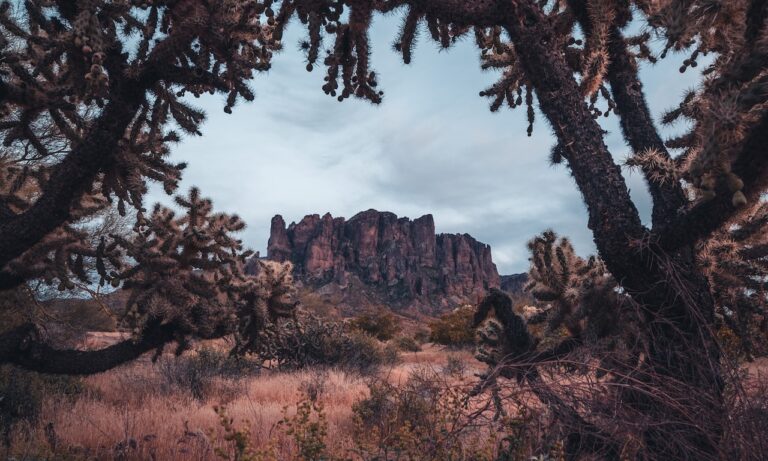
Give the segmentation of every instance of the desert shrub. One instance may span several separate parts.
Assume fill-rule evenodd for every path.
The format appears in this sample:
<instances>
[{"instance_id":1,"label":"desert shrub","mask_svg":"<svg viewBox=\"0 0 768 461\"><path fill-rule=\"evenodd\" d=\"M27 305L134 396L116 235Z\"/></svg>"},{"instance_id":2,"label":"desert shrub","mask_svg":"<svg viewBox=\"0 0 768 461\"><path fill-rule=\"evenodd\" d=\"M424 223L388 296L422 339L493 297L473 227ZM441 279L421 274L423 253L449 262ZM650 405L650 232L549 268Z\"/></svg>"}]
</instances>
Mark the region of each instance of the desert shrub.
<instances>
[{"instance_id":1,"label":"desert shrub","mask_svg":"<svg viewBox=\"0 0 768 461\"><path fill-rule=\"evenodd\" d=\"M115 318L107 313L95 300L89 299L70 299L51 301L49 304L56 306L55 312L58 320L68 325L73 326L82 331L115 331L117 326Z\"/></svg>"},{"instance_id":2,"label":"desert shrub","mask_svg":"<svg viewBox=\"0 0 768 461\"><path fill-rule=\"evenodd\" d=\"M273 367L283 369L295 369L325 364L338 364L342 359L343 352L341 348L345 332L342 324L334 322L325 322L311 314L300 319L291 320L270 326L266 329L265 334L252 352L255 357L262 362L265 367Z\"/></svg>"},{"instance_id":3,"label":"desert shrub","mask_svg":"<svg viewBox=\"0 0 768 461\"><path fill-rule=\"evenodd\" d=\"M247 423L241 426L236 424L233 418L228 415L226 407L222 405L213 407L215 412L219 418L219 426L223 430L224 434L219 446L214 449L214 452L218 458L228 461L277 461L278 458L275 452L274 446L269 445L263 449L255 449L252 445L250 429ZM217 442L215 431L210 430L210 438L214 444Z\"/></svg>"},{"instance_id":4,"label":"desert shrub","mask_svg":"<svg viewBox=\"0 0 768 461\"><path fill-rule=\"evenodd\" d=\"M414 339L417 343L422 344L424 344L430 341L430 329L421 328L415 332L414 335Z\"/></svg>"},{"instance_id":5,"label":"desert shrub","mask_svg":"<svg viewBox=\"0 0 768 461\"><path fill-rule=\"evenodd\" d=\"M349 333L349 340L345 343L346 348L345 359L340 363L346 370L368 372L373 371L380 366L394 364L398 359L398 349L394 345L388 344L384 346L376 339L364 333L353 331Z\"/></svg>"},{"instance_id":6,"label":"desert shrub","mask_svg":"<svg viewBox=\"0 0 768 461\"><path fill-rule=\"evenodd\" d=\"M475 334L473 326L473 321L474 309L470 306L464 306L441 316L436 320L430 323L430 341L438 344L456 347L464 347L473 345L475 340Z\"/></svg>"},{"instance_id":7,"label":"desert shrub","mask_svg":"<svg viewBox=\"0 0 768 461\"><path fill-rule=\"evenodd\" d=\"M413 337L401 336L396 338L395 338L394 342L398 349L402 351L409 352L417 352L421 351L421 346Z\"/></svg>"},{"instance_id":8,"label":"desert shrub","mask_svg":"<svg viewBox=\"0 0 768 461\"><path fill-rule=\"evenodd\" d=\"M394 314L383 309L373 312L365 313L357 317L350 322L351 326L372 336L381 341L387 341L393 338L401 330L400 322Z\"/></svg>"},{"instance_id":9,"label":"desert shrub","mask_svg":"<svg viewBox=\"0 0 768 461\"><path fill-rule=\"evenodd\" d=\"M328 432L328 425L322 402L304 395L296 404L294 415L288 416L288 409L284 408L283 418L277 425L284 429L285 434L292 438L298 451L296 458L299 461L328 461L334 458L328 453L326 440Z\"/></svg>"},{"instance_id":10,"label":"desert shrub","mask_svg":"<svg viewBox=\"0 0 768 461\"><path fill-rule=\"evenodd\" d=\"M327 445L328 425L323 405L317 398L303 393L295 405L295 412L289 414L289 407L283 408L283 417L273 428L277 431L288 436L294 443L297 452L290 459L297 461L327 461L342 460L329 453ZM248 421L244 421L242 425L236 423L234 418L230 417L225 406L215 406L214 410L219 418L219 425L224 433L222 443L214 449L215 454L223 460L240 461L275 461L279 459L275 445L271 442L261 449L255 448L252 443L251 434ZM215 432L210 430L211 439L216 443L217 439Z\"/></svg>"},{"instance_id":11,"label":"desert shrub","mask_svg":"<svg viewBox=\"0 0 768 461\"><path fill-rule=\"evenodd\" d=\"M232 356L222 351L208 347L203 347L195 353L178 357L166 357L159 360L157 365L162 381L163 390L168 393L178 390L189 392L195 399L204 400L213 392L213 382L217 379L227 380L231 383L237 383L243 378L259 371L256 364L246 359Z\"/></svg>"},{"instance_id":12,"label":"desert shrub","mask_svg":"<svg viewBox=\"0 0 768 461\"><path fill-rule=\"evenodd\" d=\"M0 333L7 331L29 321L30 312L34 307L34 301L25 287L11 290L0 290Z\"/></svg>"},{"instance_id":13,"label":"desert shrub","mask_svg":"<svg viewBox=\"0 0 768 461\"><path fill-rule=\"evenodd\" d=\"M768 376L764 364L758 363L742 368L738 375L734 375L726 388L726 398L729 404L726 430L723 445L727 449L731 459L762 460L768 452Z\"/></svg>"},{"instance_id":14,"label":"desert shrub","mask_svg":"<svg viewBox=\"0 0 768 461\"><path fill-rule=\"evenodd\" d=\"M317 401L319 399L326 393L329 376L328 370L324 369L315 369L310 372L309 376L300 383L299 390L302 395L313 401Z\"/></svg>"},{"instance_id":15,"label":"desert shrub","mask_svg":"<svg viewBox=\"0 0 768 461\"><path fill-rule=\"evenodd\" d=\"M14 427L21 423L35 423L39 418L45 398L64 399L72 399L84 392L85 387L81 379L69 376L47 375L18 369L11 366L2 366L0 370L0 433L2 433L5 445L9 445L10 434Z\"/></svg>"},{"instance_id":16,"label":"desert shrub","mask_svg":"<svg viewBox=\"0 0 768 461\"><path fill-rule=\"evenodd\" d=\"M355 454L362 460L386 460L403 459L434 460L448 459L455 460L493 460L497 443L489 437L494 437L495 430L489 430L469 433L479 427L468 423L468 414L466 410L467 394L461 387L447 381L433 371L426 369L416 369L403 386L397 386L383 380L374 381L369 384L369 395L353 404Z\"/></svg>"},{"instance_id":17,"label":"desert shrub","mask_svg":"<svg viewBox=\"0 0 768 461\"><path fill-rule=\"evenodd\" d=\"M447 357L447 361L445 366L443 368L443 372L450 376L456 376L461 377L465 374L467 367L466 363L459 355L453 354L449 354Z\"/></svg>"},{"instance_id":18,"label":"desert shrub","mask_svg":"<svg viewBox=\"0 0 768 461\"><path fill-rule=\"evenodd\" d=\"M282 369L296 369L321 365L341 367L349 371L358 371L367 372L395 360L391 351L387 351L378 340L363 332L353 329L342 323L324 321L313 315L304 315L295 320L291 320L269 327L253 354L266 365Z\"/></svg>"}]
</instances>

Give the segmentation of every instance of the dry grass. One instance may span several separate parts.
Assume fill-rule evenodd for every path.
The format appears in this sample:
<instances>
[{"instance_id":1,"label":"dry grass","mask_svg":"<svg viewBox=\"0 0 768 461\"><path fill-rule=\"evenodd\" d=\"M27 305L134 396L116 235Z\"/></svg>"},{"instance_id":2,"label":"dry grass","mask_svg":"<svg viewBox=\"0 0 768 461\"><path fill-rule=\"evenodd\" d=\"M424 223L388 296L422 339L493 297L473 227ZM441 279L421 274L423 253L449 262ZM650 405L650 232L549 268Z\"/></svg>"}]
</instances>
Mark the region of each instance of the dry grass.
<instances>
[{"instance_id":1,"label":"dry grass","mask_svg":"<svg viewBox=\"0 0 768 461\"><path fill-rule=\"evenodd\" d=\"M383 381L402 389L406 388L413 376L437 376L454 386L471 380L472 374L482 368L469 351L458 351L427 345L419 352L403 352L397 365L382 368L373 376L322 368L290 372L264 371L238 378L215 377L202 397L195 397L187 388L168 386L162 361L153 365L146 357L129 365L101 374L84 378L86 392L74 400L48 397L38 420L31 426L21 426L13 436L12 454L0 450L0 458L33 459L55 459L184 460L218 460L214 449L226 446L225 435L214 407L224 403L237 428L249 428L250 445L255 449L271 449L279 460L297 460L297 447L294 440L278 422L296 413L296 405L307 393L314 393L322 404L327 424L326 444L330 453L347 458L359 459L351 454L356 447L354 435L360 428L353 417L353 404L369 397L370 383ZM761 359L746 366L751 396L765 396L767 360ZM514 389L518 399L506 399L505 406L509 414L517 414L515 402L526 401L527 412L545 409L526 390ZM469 437L477 443L487 444L492 426L479 428ZM99 334L88 341L102 348L111 339ZM475 411L482 402L477 402L468 408ZM449 368L458 364L460 369L449 372ZM424 374L425 369L438 375ZM176 363L168 356L166 363ZM224 346L214 343L206 346Z\"/></svg>"},{"instance_id":2,"label":"dry grass","mask_svg":"<svg viewBox=\"0 0 768 461\"><path fill-rule=\"evenodd\" d=\"M183 459L206 460L216 459L214 448L222 445L223 433L213 406L224 404L237 425L250 428L252 446L256 448L266 447L271 442L278 452L279 459L292 459L296 451L293 441L276 426L280 420L295 413L295 404L309 387L318 388L328 424L327 442L332 453L343 454L354 446L350 435L353 431L352 404L367 395L370 376L357 375L334 369L287 372L263 371L257 375L235 380L215 378L207 397L200 401L181 389L163 391L162 372L159 365L145 359L109 372L84 378L88 391L73 402L50 399L45 403L41 417L35 426L16 434L14 438L14 453L22 456L43 453L55 446L57 454L67 452L76 458L105 459ZM399 364L380 370L378 376L396 385L404 382L415 368L426 366L440 371L452 356L478 367L469 351L450 351L434 346L426 346L423 351L403 353ZM89 342L103 346L101 338L89 338Z\"/></svg>"}]
</instances>

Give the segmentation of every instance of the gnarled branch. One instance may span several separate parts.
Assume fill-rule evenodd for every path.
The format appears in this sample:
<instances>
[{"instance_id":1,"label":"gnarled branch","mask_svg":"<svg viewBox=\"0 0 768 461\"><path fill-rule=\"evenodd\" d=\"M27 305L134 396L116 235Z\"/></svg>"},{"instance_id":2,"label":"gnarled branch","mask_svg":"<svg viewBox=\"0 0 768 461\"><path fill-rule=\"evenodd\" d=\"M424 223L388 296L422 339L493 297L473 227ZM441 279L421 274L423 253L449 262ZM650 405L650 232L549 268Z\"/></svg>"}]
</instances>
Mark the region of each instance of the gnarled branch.
<instances>
[{"instance_id":1,"label":"gnarled branch","mask_svg":"<svg viewBox=\"0 0 768 461\"><path fill-rule=\"evenodd\" d=\"M145 353L159 348L175 339L175 329L173 325L156 323L145 330L139 339L130 338L99 350L88 351L69 349L56 349L45 339L35 324L25 324L0 335L0 363L10 363L29 370L45 373L79 375L84 375L102 372L133 360Z\"/></svg>"},{"instance_id":2,"label":"gnarled branch","mask_svg":"<svg viewBox=\"0 0 768 461\"><path fill-rule=\"evenodd\" d=\"M0 268L21 254L55 229L70 220L72 203L80 198L93 183L117 150L117 144L132 120L143 99L143 90L135 88L122 88L126 93L130 92L132 97L116 98L106 106L102 115L86 139L54 167L50 180L42 194L32 207L0 224Z\"/></svg>"}]
</instances>

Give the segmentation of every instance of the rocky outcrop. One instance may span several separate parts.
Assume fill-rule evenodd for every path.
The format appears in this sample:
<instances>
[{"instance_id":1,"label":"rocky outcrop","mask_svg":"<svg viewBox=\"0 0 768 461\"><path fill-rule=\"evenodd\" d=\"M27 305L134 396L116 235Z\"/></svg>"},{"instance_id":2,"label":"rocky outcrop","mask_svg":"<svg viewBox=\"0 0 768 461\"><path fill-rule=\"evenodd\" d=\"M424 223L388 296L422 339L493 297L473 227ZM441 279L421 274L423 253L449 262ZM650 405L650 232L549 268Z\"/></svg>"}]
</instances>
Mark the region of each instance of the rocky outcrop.
<instances>
[{"instance_id":1,"label":"rocky outcrop","mask_svg":"<svg viewBox=\"0 0 768 461\"><path fill-rule=\"evenodd\" d=\"M414 307L420 310L438 311L468 302L476 302L491 287L499 287L500 279L488 245L479 242L467 234L436 234L433 217L426 215L414 220L399 218L392 213L367 210L349 219L333 218L330 214L305 216L302 220L287 227L279 214L272 219L267 259L281 261L291 261L294 265L296 278L304 284L318 288L333 284L341 290L350 287L369 287L382 302L397 308Z\"/></svg>"},{"instance_id":2,"label":"rocky outcrop","mask_svg":"<svg viewBox=\"0 0 768 461\"><path fill-rule=\"evenodd\" d=\"M500 289L511 294L518 295L524 293L524 288L528 281L528 273L521 273L519 274L504 275L500 276Z\"/></svg>"}]
</instances>

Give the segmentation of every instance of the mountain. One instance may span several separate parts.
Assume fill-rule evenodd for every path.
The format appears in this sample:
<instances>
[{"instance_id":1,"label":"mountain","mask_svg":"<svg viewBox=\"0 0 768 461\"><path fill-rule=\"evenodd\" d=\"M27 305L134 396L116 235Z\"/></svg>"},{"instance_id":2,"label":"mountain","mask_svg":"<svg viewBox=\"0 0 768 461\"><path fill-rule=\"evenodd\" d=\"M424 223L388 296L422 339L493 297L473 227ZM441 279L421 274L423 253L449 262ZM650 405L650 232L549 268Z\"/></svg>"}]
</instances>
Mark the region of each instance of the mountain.
<instances>
[{"instance_id":1,"label":"mountain","mask_svg":"<svg viewBox=\"0 0 768 461\"><path fill-rule=\"evenodd\" d=\"M500 277L492 260L490 246L479 242L467 234L436 234L432 215L426 215L414 220L371 209L360 213L347 220L341 217L310 215L288 226L279 214L272 219L267 259L293 262L295 279L302 285L322 295L333 297L350 309L364 308L366 304L386 305L397 310L411 310L427 314L436 314L465 303L476 303L490 287L500 287Z\"/></svg>"},{"instance_id":2,"label":"mountain","mask_svg":"<svg viewBox=\"0 0 768 461\"><path fill-rule=\"evenodd\" d=\"M507 292L511 294L523 294L524 288L528 281L528 273L520 273L518 274L504 275L500 276L500 289Z\"/></svg>"}]
</instances>

